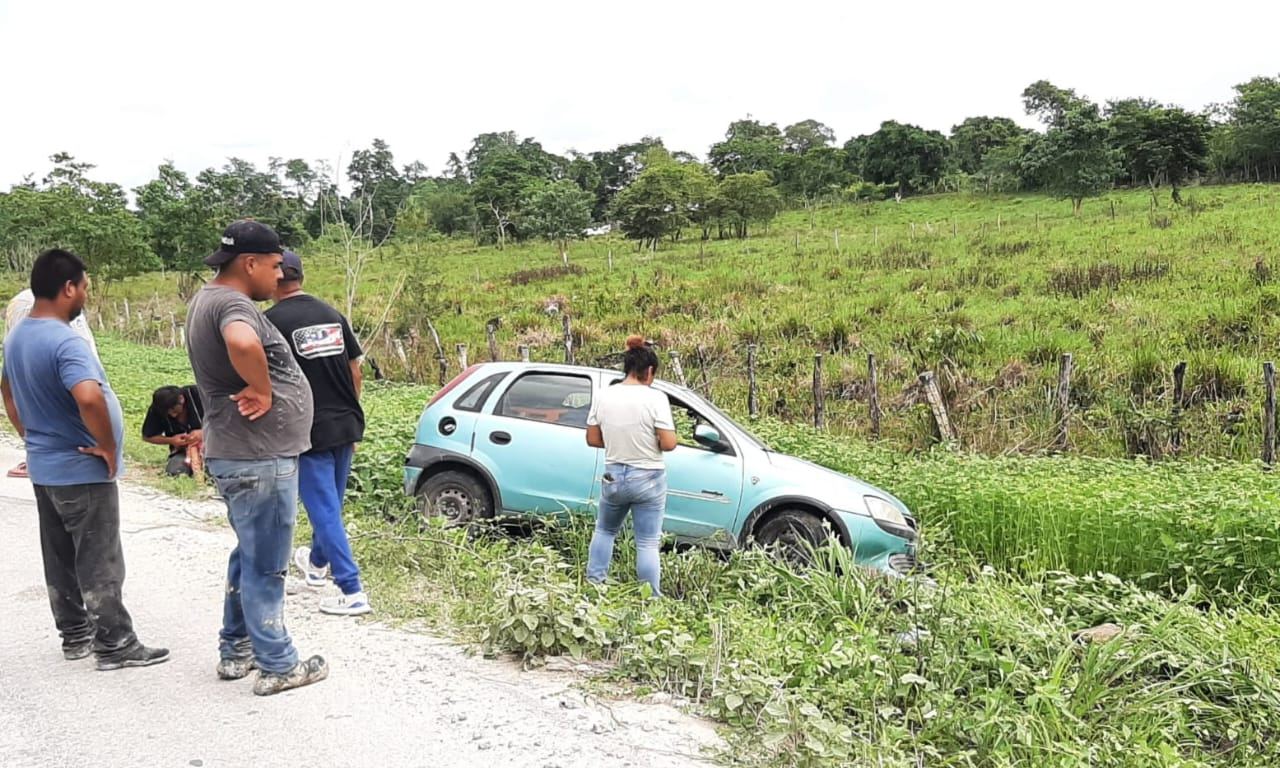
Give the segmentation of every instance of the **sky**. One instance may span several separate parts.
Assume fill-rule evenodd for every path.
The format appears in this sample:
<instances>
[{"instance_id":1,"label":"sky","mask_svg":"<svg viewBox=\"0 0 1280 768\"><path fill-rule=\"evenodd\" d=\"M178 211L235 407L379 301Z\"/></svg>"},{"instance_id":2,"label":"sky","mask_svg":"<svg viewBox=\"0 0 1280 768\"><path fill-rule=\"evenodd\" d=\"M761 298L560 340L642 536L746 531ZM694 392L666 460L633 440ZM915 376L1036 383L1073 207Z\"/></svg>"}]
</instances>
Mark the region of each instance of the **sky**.
<instances>
[{"instance_id":1,"label":"sky","mask_svg":"<svg viewBox=\"0 0 1280 768\"><path fill-rule=\"evenodd\" d=\"M1280 3L1257 0L1009 2L1003 0L859 2L823 0L749 5L751 0L476 1L416 3L381 0L233 0L178 2L171 0L0 0L0 189L50 169L49 155L64 151L97 166L90 177L132 188L152 178L165 160L193 175L234 155L264 167L268 157L321 159L338 168L376 137L387 140L399 166L420 159L432 173L442 172L451 150L462 156L479 133L508 130L538 139L549 152L606 150L647 135L662 136L667 147L704 156L732 121L748 116L780 127L812 117L833 128L840 143L892 119L946 132L969 115L1002 115L1035 126L1022 112L1020 92L1042 78L1098 101L1139 96L1196 109L1232 98L1232 86L1258 75L1280 76L1280 57L1268 40L1280 21Z\"/></svg>"}]
</instances>

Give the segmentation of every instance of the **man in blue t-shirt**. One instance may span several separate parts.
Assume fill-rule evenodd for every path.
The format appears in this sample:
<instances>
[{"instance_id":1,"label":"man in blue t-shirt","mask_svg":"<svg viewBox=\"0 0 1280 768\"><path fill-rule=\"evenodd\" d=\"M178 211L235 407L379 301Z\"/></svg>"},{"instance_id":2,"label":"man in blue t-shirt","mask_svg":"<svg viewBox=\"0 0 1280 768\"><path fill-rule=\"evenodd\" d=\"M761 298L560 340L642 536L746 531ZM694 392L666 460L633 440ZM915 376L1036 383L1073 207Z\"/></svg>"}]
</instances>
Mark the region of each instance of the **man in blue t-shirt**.
<instances>
[{"instance_id":1,"label":"man in blue t-shirt","mask_svg":"<svg viewBox=\"0 0 1280 768\"><path fill-rule=\"evenodd\" d=\"M84 339L69 324L82 313L87 298L88 280L84 263L71 252L51 248L35 260L30 279L35 302L19 333L7 339L0 382L6 414L25 443L28 469L36 496L45 577L56 627L61 635L64 658L75 661L94 653L98 671L150 665L168 660L169 650L144 646L137 638L121 595L125 569L120 537L118 491L115 480L123 461L123 424L119 402L107 382L104 369Z\"/></svg>"}]
</instances>

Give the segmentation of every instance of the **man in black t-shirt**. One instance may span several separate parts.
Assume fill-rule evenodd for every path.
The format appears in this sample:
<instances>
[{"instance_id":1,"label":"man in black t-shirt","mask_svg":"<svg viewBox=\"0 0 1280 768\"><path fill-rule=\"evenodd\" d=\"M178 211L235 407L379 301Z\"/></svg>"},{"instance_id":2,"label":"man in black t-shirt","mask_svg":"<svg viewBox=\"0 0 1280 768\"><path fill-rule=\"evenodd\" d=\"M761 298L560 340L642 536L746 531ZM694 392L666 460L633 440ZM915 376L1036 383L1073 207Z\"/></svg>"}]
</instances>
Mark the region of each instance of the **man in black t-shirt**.
<instances>
[{"instance_id":1,"label":"man in black t-shirt","mask_svg":"<svg viewBox=\"0 0 1280 768\"><path fill-rule=\"evenodd\" d=\"M167 475L173 476L184 474L191 476L201 469L201 454L203 435L203 408L198 389L195 385L181 387L169 385L155 390L141 430L142 437L146 442L169 446L169 457L166 468Z\"/></svg>"},{"instance_id":2,"label":"man in black t-shirt","mask_svg":"<svg viewBox=\"0 0 1280 768\"><path fill-rule=\"evenodd\" d=\"M372 610L362 586L342 520L342 506L355 445L362 440L365 422L359 401L362 379L360 364L363 352L345 317L327 303L302 291L303 271L298 255L285 250L281 264L283 275L275 296L275 303L265 314L284 336L311 388L314 404L310 450L299 457L299 493L314 531L310 547L298 547L293 558L310 586L324 586L327 567L344 595L321 602L320 611L338 615L360 615Z\"/></svg>"}]
</instances>

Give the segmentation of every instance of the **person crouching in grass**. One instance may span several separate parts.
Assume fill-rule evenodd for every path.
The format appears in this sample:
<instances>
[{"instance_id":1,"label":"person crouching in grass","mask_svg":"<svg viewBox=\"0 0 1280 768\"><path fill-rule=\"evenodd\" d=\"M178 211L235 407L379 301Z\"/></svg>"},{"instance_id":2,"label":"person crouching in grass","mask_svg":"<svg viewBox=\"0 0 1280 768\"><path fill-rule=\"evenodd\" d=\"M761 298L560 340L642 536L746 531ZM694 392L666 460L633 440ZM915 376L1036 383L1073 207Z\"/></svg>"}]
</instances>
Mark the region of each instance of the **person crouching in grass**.
<instances>
[{"instance_id":1,"label":"person crouching in grass","mask_svg":"<svg viewBox=\"0 0 1280 768\"><path fill-rule=\"evenodd\" d=\"M170 476L186 475L198 479L202 478L203 405L196 385L182 387L167 385L155 390L141 430L143 439L148 443L169 446L169 456L166 466L166 473Z\"/></svg>"}]
</instances>

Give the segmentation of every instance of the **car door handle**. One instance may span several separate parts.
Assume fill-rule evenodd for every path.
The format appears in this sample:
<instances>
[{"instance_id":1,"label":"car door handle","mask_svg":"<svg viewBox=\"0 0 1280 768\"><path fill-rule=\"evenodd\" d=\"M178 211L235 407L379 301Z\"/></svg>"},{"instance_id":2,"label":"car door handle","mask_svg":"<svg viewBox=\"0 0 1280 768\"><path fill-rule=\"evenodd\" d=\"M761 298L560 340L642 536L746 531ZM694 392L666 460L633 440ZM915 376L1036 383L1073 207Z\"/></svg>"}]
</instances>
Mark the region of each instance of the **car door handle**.
<instances>
[{"instance_id":1,"label":"car door handle","mask_svg":"<svg viewBox=\"0 0 1280 768\"><path fill-rule=\"evenodd\" d=\"M725 496L723 492L712 490L704 489L700 491L702 494L719 497Z\"/></svg>"},{"instance_id":2,"label":"car door handle","mask_svg":"<svg viewBox=\"0 0 1280 768\"><path fill-rule=\"evenodd\" d=\"M511 441L511 436L509 433L502 431L495 431L490 434L490 441L499 445L508 445Z\"/></svg>"}]
</instances>

